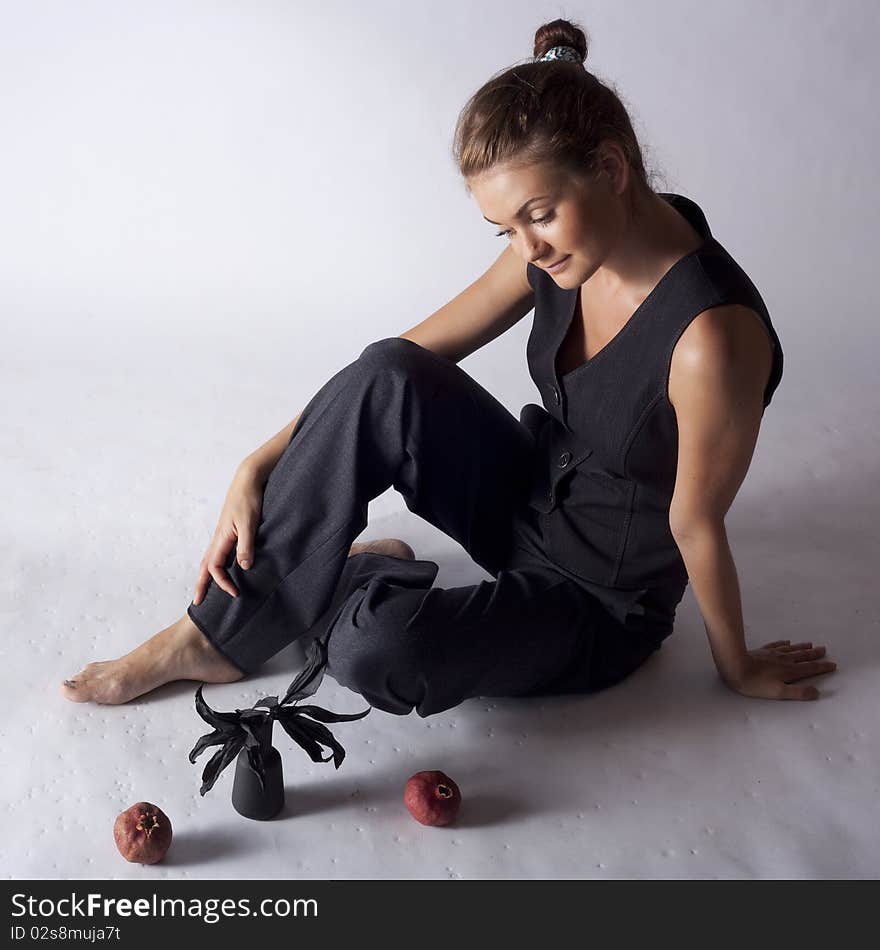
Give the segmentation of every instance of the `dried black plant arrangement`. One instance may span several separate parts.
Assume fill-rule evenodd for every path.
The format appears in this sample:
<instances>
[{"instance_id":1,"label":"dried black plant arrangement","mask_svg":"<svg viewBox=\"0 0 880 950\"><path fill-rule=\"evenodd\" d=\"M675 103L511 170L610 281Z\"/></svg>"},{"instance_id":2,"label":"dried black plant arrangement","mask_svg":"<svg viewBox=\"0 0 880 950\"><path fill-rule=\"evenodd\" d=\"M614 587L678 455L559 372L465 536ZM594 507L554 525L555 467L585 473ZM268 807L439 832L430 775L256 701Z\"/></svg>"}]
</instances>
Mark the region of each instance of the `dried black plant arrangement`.
<instances>
[{"instance_id":1,"label":"dried black plant arrangement","mask_svg":"<svg viewBox=\"0 0 880 950\"><path fill-rule=\"evenodd\" d=\"M319 636L309 646L304 667L290 685L280 703L277 696L266 696L249 709L236 709L233 713L212 710L203 699L201 683L195 694L195 707L198 713L215 730L200 737L189 754L191 764L208 746L221 745L204 767L200 794L204 796L213 786L222 770L238 757L232 795L233 806L242 816L263 820L274 817L284 805L283 773L280 754L272 745L273 722L277 719L290 737L303 748L314 762L333 761L337 770L345 757L345 750L322 723L358 720L367 715L372 707L356 714L338 714L313 705L297 706L297 702L315 693L322 681L326 664L326 645ZM322 745L332 750L325 759L322 754Z\"/></svg>"}]
</instances>

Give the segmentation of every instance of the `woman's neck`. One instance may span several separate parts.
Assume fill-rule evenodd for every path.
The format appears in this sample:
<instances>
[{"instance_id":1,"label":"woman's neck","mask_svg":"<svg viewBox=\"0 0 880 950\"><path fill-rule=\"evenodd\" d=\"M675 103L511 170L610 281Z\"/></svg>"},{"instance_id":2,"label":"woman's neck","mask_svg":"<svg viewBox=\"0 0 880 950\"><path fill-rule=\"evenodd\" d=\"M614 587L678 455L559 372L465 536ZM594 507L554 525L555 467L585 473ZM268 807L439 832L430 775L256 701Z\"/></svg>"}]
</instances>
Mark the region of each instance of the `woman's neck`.
<instances>
[{"instance_id":1,"label":"woman's neck","mask_svg":"<svg viewBox=\"0 0 880 950\"><path fill-rule=\"evenodd\" d=\"M677 260L697 249L705 240L678 211L656 193L650 192L641 199L635 213L602 264L587 281L592 291L610 297L622 295L646 296L662 276Z\"/></svg>"}]
</instances>

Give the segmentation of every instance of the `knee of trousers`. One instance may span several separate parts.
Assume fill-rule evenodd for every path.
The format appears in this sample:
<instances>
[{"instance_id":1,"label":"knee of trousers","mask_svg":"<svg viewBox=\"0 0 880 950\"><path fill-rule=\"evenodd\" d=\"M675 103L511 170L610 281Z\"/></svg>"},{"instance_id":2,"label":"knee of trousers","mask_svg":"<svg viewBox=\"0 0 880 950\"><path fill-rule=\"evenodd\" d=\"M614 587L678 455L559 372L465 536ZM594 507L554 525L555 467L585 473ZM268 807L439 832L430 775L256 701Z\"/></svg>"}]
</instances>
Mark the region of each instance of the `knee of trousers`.
<instances>
[{"instance_id":1,"label":"knee of trousers","mask_svg":"<svg viewBox=\"0 0 880 950\"><path fill-rule=\"evenodd\" d=\"M365 347L358 359L358 364L371 367L378 371L399 370L410 373L417 368L422 370L425 365L434 365L438 355L410 340L400 337L389 337L372 342Z\"/></svg>"},{"instance_id":2,"label":"knee of trousers","mask_svg":"<svg viewBox=\"0 0 880 950\"><path fill-rule=\"evenodd\" d=\"M327 640L327 672L340 684L361 694L372 706L397 715L409 715L415 707L422 709L438 658L424 637L406 627L406 619L389 616L393 611L380 611L376 616L366 617L355 609L352 613L346 609L334 625Z\"/></svg>"}]
</instances>

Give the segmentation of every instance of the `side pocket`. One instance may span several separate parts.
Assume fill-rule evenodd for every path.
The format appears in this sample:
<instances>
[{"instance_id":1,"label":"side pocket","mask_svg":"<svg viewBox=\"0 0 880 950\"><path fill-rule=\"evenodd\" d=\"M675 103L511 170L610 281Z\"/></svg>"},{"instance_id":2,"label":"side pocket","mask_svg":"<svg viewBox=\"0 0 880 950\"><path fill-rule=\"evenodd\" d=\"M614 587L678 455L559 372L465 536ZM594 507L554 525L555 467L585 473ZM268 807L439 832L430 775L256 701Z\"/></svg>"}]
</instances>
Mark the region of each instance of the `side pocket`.
<instances>
[{"instance_id":1,"label":"side pocket","mask_svg":"<svg viewBox=\"0 0 880 950\"><path fill-rule=\"evenodd\" d=\"M610 583L613 585L617 583L620 569L622 563L626 548L633 516L635 494L638 486L634 480L629 483L625 516L621 532L620 542L614 563L612 575Z\"/></svg>"},{"instance_id":2,"label":"side pocket","mask_svg":"<svg viewBox=\"0 0 880 950\"><path fill-rule=\"evenodd\" d=\"M583 579L605 586L613 586L617 577L628 533L634 484L631 480L612 475L600 468L594 466L579 470L560 490L559 504L548 513L548 552L555 562Z\"/></svg>"}]
</instances>

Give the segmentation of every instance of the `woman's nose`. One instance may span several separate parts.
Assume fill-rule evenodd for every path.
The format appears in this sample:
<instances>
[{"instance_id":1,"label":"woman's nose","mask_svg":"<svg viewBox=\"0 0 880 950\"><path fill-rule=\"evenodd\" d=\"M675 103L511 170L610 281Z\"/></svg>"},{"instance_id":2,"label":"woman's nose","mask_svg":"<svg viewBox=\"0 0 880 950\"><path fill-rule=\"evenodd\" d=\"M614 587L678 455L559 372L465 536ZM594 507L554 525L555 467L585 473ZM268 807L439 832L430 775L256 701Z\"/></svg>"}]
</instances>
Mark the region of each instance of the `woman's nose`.
<instances>
[{"instance_id":1,"label":"woman's nose","mask_svg":"<svg viewBox=\"0 0 880 950\"><path fill-rule=\"evenodd\" d=\"M538 259L546 257L546 246L544 242L535 240L530 241L526 238L524 245L525 254L528 260L533 263Z\"/></svg>"}]
</instances>

